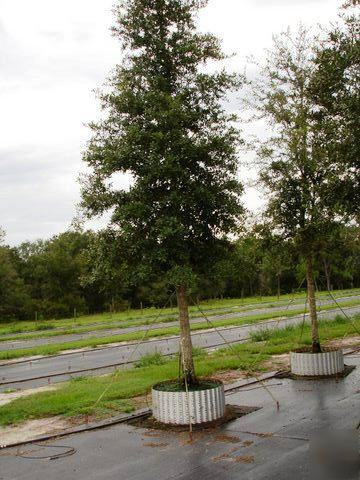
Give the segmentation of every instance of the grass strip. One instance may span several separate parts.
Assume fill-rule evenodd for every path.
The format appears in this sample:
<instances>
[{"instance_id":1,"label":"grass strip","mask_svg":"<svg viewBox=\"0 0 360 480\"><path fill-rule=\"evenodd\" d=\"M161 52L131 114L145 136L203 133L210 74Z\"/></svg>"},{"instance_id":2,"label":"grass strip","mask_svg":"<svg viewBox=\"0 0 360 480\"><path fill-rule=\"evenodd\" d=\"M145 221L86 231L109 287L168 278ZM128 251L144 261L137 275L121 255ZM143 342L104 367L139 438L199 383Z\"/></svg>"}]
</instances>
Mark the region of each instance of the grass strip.
<instances>
[{"instance_id":1,"label":"grass strip","mask_svg":"<svg viewBox=\"0 0 360 480\"><path fill-rule=\"evenodd\" d=\"M65 329L56 329L53 331L50 329L38 329L41 331L34 333L26 333L9 336L0 336L0 343L5 342L25 340L31 340L43 338L52 338L58 336L87 333L88 332L101 331L109 329L123 329L131 327L154 325L170 323L175 321L177 321L177 316L166 317L160 316L159 318L154 320L148 319L140 319L118 322L117 320L110 323L82 326L84 327L73 327ZM248 306L235 308L231 308L224 310L212 310L210 314L215 315L238 313L242 313L254 309L254 305L250 305ZM271 303L266 303L260 308L275 308L277 304ZM193 313L189 318L194 318L201 317L201 314L197 308L197 312ZM203 313L209 313L207 310ZM282 305L277 306L281 307Z\"/></svg>"},{"instance_id":2,"label":"grass strip","mask_svg":"<svg viewBox=\"0 0 360 480\"><path fill-rule=\"evenodd\" d=\"M113 343L127 342L141 340L144 335L144 331L133 332L105 337L92 338L69 342L50 345L44 345L23 349L15 349L4 351L0 351L0 360L7 360L26 357L54 355L69 350L73 350L85 348L94 348ZM237 318L216 320L211 322L213 326L217 327L236 326L240 326L244 324L251 324L272 319L292 317L303 313L303 309L297 310L286 310L282 311ZM173 326L149 331L147 335L147 339L171 336L180 334L180 330L178 326ZM193 324L190 329L194 332L209 329L209 325L206 321L201 323ZM342 307L349 307L359 305L359 301L343 302ZM334 305L327 305L322 307L322 311L334 309Z\"/></svg>"},{"instance_id":3,"label":"grass strip","mask_svg":"<svg viewBox=\"0 0 360 480\"><path fill-rule=\"evenodd\" d=\"M133 398L147 393L153 384L167 380L176 380L178 373L178 361L175 357L159 365L157 360L144 366L129 370L120 370L108 376L92 377L79 377L59 385L56 390L38 393L17 399L8 404L0 407L0 425L5 426L19 424L29 420L61 415L67 417L76 417L84 415L91 415L97 418L103 418L123 412L130 412L136 407ZM224 372L236 369L247 371L257 371L266 370L265 363L273 354L284 354L295 348L311 344L310 326L305 325L301 342L300 341L301 326L289 326L285 328L271 330L266 341L251 341L222 349L209 354L203 352L195 356L196 371L199 377L207 377L218 372ZM319 321L319 330L323 342L352 335L348 320L338 316L334 321ZM354 320L356 328L360 328L360 316L356 316ZM103 393L101 400L96 402Z\"/></svg>"},{"instance_id":4,"label":"grass strip","mask_svg":"<svg viewBox=\"0 0 360 480\"><path fill-rule=\"evenodd\" d=\"M22 338L17 335L23 333L28 334L32 333L36 336L26 338L40 338L35 335L39 336L54 333L50 331L63 328L60 334L64 334L64 330L70 333L81 333L87 330L75 330L82 327L86 328L90 326L92 331L105 325L110 326L116 323L122 323L124 327L146 324L150 322L160 314L159 323L163 322L172 321L168 317L177 315L177 308L171 308L161 309L155 308L147 308L142 310L136 309L111 314L107 313L79 317L75 319L70 318L66 319L39 321L24 321L0 322L0 341L6 341L14 339L10 335L16 335L16 339ZM302 292L293 295L289 294L282 295L279 300L276 296L239 298L218 300L210 300L201 302L202 309L208 313L218 311L217 314L225 309L234 308L241 309L248 306L251 308L273 302L286 302L292 299L296 300L305 299L304 293ZM332 293L339 297L354 294L360 294L360 289L351 290L335 291ZM196 306L190 306L190 317L198 316L199 312ZM318 297L320 299L328 296L327 292L319 292Z\"/></svg>"}]
</instances>

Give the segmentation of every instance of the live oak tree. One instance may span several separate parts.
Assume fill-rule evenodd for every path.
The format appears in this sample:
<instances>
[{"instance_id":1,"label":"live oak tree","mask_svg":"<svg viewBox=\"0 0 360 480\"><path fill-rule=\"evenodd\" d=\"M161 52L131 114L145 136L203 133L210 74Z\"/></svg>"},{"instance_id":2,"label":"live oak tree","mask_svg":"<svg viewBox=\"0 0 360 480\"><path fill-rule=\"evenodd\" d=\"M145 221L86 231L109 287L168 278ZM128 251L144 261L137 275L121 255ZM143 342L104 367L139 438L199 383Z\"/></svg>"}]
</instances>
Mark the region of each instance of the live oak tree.
<instances>
[{"instance_id":1,"label":"live oak tree","mask_svg":"<svg viewBox=\"0 0 360 480\"><path fill-rule=\"evenodd\" d=\"M221 254L226 234L234 230L241 207L239 197L243 189L237 178L237 147L239 136L231 116L224 111L223 101L228 91L239 87L239 78L222 71L211 73L205 69L206 63L225 59L218 41L213 35L196 33L194 14L207 4L207 0L122 0L115 10L117 21L112 33L121 40L124 56L100 97L105 119L91 126L93 136L83 157L92 173L82 181L82 205L90 216L111 212L110 226L119 230L126 246L128 270L138 279L156 273L161 274L176 288L181 332L181 349L184 379L190 383L196 381L192 353L188 308L188 294L197 274L206 270ZM132 179L131 188L117 188L113 182L119 173L131 174Z\"/></svg>"},{"instance_id":2,"label":"live oak tree","mask_svg":"<svg viewBox=\"0 0 360 480\"><path fill-rule=\"evenodd\" d=\"M321 351L318 329L314 272L314 262L318 256L324 241L330 233L337 214L337 206L332 191L335 180L335 173L338 169L337 159L333 156L323 141L322 124L318 121L310 89L311 80L315 70L314 57L314 40L303 27L295 37L289 31L275 38L273 48L269 53L261 74L261 81L256 84L255 94L257 110L270 124L273 135L262 142L259 152L260 171L261 179L269 193L268 214L272 220L277 233L291 239L306 263L306 273L308 300L311 320L312 348L314 353Z\"/></svg>"}]
</instances>

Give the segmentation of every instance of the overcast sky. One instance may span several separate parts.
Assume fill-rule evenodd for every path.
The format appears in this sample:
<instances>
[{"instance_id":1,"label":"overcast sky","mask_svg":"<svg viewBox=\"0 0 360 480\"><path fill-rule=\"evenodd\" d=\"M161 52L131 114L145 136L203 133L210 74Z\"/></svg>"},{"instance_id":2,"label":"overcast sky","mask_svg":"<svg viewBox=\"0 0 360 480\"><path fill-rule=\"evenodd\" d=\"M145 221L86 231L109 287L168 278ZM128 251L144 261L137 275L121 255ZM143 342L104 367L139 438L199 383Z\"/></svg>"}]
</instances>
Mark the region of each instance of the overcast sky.
<instances>
[{"instance_id":1,"label":"overcast sky","mask_svg":"<svg viewBox=\"0 0 360 480\"><path fill-rule=\"evenodd\" d=\"M79 200L78 174L82 169L81 154L90 133L84 123L99 117L98 103L92 90L101 86L111 69L121 58L117 40L110 36L109 28L112 24L111 9L116 0L0 0L0 225L7 231L7 242L14 245L26 240L49 237L68 228L76 212L76 205ZM210 0L209 5L202 13L199 22L201 29L215 33L222 38L225 50L237 54L229 63L229 69L243 70L248 55L261 57L265 48L270 47L272 35L286 29L290 25L295 29L300 22L307 25L326 24L336 18L340 0ZM261 202L254 190L247 189L244 202L251 208L257 208Z\"/></svg>"}]
</instances>

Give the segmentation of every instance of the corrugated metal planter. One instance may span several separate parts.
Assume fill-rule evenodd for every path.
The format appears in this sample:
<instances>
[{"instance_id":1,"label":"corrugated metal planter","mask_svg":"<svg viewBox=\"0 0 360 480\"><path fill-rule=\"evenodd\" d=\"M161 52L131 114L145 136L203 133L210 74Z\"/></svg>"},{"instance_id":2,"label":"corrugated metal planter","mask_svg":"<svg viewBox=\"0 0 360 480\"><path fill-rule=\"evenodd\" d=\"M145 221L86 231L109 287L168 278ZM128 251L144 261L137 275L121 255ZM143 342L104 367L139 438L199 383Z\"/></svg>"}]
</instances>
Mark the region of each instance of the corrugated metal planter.
<instances>
[{"instance_id":1,"label":"corrugated metal planter","mask_svg":"<svg viewBox=\"0 0 360 480\"><path fill-rule=\"evenodd\" d=\"M334 349L326 349L321 353L317 353L313 354L309 348L308 352L303 349L298 349L300 350L291 352L291 372L296 375L301 376L326 376L335 375L344 372L344 362L342 350Z\"/></svg>"},{"instance_id":2,"label":"corrugated metal planter","mask_svg":"<svg viewBox=\"0 0 360 480\"><path fill-rule=\"evenodd\" d=\"M187 425L191 422L193 424L199 424L213 421L222 418L225 414L225 398L224 387L222 382L212 381L213 386L204 386L204 389L198 389L187 392L185 391L166 391L166 382L155 385L152 389L152 408L155 419L166 424L183 425Z\"/></svg>"}]
</instances>

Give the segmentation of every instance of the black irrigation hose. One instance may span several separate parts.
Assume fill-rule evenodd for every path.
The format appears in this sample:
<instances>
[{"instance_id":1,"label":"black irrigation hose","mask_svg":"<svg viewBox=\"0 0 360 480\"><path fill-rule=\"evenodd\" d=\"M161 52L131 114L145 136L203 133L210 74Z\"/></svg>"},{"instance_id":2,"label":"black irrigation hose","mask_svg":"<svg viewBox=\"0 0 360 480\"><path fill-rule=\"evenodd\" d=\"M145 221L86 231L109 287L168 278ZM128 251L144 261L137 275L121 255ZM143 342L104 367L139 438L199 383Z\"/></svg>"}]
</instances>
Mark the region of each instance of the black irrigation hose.
<instances>
[{"instance_id":1,"label":"black irrigation hose","mask_svg":"<svg viewBox=\"0 0 360 480\"><path fill-rule=\"evenodd\" d=\"M265 387L261 386L256 386L258 387L248 388L250 389L245 389L241 388L241 392L254 391L252 390L262 389ZM282 383L276 383L274 384L270 384L266 386L268 387L282 386L284 384Z\"/></svg>"},{"instance_id":2,"label":"black irrigation hose","mask_svg":"<svg viewBox=\"0 0 360 480\"><path fill-rule=\"evenodd\" d=\"M150 409L136 414L134 414L104 422L93 425L88 425L84 427L78 427L71 430L58 433L45 435L35 439L22 441L7 445L0 445L0 451L7 449L26 445L35 444L39 442L44 442L80 433L91 431L98 430L109 427L126 422L143 418L149 415L151 413Z\"/></svg>"},{"instance_id":3,"label":"black irrigation hose","mask_svg":"<svg viewBox=\"0 0 360 480\"><path fill-rule=\"evenodd\" d=\"M32 445L42 448L66 449L64 452L59 453L51 455L39 456L35 456L27 455L25 451L24 453L18 452L16 454L16 456L26 459L43 460L54 460L74 455L77 450L73 447L65 445L44 445L37 443L32 443ZM38 450L33 450L34 453Z\"/></svg>"}]
</instances>

